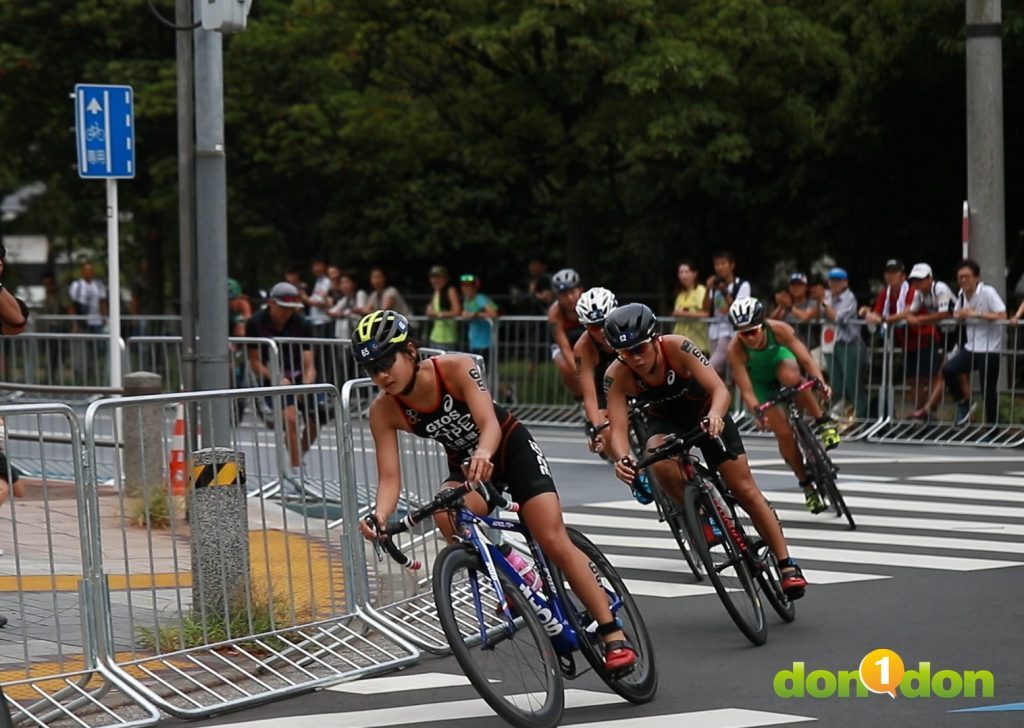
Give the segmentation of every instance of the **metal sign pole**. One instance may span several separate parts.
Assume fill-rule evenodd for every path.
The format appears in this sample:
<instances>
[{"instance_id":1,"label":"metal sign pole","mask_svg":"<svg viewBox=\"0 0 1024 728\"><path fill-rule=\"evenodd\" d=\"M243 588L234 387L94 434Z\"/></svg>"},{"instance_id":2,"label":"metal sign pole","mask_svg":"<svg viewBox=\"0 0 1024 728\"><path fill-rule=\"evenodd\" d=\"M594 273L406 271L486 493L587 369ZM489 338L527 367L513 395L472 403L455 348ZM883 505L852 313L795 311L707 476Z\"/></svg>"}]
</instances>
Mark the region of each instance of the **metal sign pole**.
<instances>
[{"instance_id":1,"label":"metal sign pole","mask_svg":"<svg viewBox=\"0 0 1024 728\"><path fill-rule=\"evenodd\" d=\"M117 180L109 177L106 181L108 256L108 312L110 344L109 349L110 386L118 388L122 387L122 366L120 346L120 283L119 260L119 231L118 224L119 218Z\"/></svg>"}]
</instances>

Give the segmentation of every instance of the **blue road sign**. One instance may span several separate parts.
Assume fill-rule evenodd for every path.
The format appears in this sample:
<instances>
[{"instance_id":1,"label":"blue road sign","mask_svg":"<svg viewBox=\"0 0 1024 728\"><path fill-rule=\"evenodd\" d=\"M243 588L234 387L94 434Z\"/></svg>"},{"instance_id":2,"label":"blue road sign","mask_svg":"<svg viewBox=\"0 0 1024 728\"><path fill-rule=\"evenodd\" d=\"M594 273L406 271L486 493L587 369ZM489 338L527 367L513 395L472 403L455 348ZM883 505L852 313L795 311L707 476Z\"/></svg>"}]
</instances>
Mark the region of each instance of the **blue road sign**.
<instances>
[{"instance_id":1,"label":"blue road sign","mask_svg":"<svg viewBox=\"0 0 1024 728\"><path fill-rule=\"evenodd\" d=\"M79 176L83 178L132 178L135 174L134 125L133 110L133 90L128 86L96 85L77 84L75 89L76 133Z\"/></svg>"}]
</instances>

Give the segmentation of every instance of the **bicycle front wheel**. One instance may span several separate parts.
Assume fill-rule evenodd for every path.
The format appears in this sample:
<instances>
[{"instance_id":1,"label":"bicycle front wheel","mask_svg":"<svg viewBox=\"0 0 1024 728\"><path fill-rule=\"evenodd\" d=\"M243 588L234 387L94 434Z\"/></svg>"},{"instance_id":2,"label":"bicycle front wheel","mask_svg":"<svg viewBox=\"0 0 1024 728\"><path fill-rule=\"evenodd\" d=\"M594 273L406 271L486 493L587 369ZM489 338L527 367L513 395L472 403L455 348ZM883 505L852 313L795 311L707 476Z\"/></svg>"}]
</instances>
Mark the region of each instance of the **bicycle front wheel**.
<instances>
[{"instance_id":1,"label":"bicycle front wheel","mask_svg":"<svg viewBox=\"0 0 1024 728\"><path fill-rule=\"evenodd\" d=\"M814 481L818 493L824 504L835 511L837 517L845 516L850 528L855 530L856 526L853 516L838 487L836 480L836 474L837 470L824 448L811 431L805 422L798 423L799 433L804 451L806 464Z\"/></svg>"},{"instance_id":2,"label":"bicycle front wheel","mask_svg":"<svg viewBox=\"0 0 1024 728\"><path fill-rule=\"evenodd\" d=\"M548 564L558 598L566 608L567 616L576 632L583 655L594 671L612 690L630 702L641 704L653 700L658 684L652 641L644 621L636 604L619 574L598 547L576 529L567 528L570 540L588 559L593 573L608 595L610 607L619 602L615 616L620 620L624 634L636 651L636 663L632 672L619 678L611 678L604 669L604 639L585 630L594 621L586 608L571 590L560 570L553 564Z\"/></svg>"},{"instance_id":3,"label":"bicycle front wheel","mask_svg":"<svg viewBox=\"0 0 1024 728\"><path fill-rule=\"evenodd\" d=\"M767 627L757 585L739 546L732 539L733 529L729 528L699 484L687 484L684 494L685 514L687 530L693 537L693 546L704 565L708 576L728 613L742 633L755 645L765 644L767 637ZM708 488L716 487L711 483L707 483Z\"/></svg>"},{"instance_id":4,"label":"bicycle front wheel","mask_svg":"<svg viewBox=\"0 0 1024 728\"><path fill-rule=\"evenodd\" d=\"M440 553L434 565L433 589L439 620L454 655L468 678L483 699L506 721L522 728L544 728L559 725L564 707L563 682L554 648L525 596L500 572L498 577L515 620L511 626L501 611L493 586L476 552L462 544L452 544ZM487 637L481 641L481 627Z\"/></svg>"},{"instance_id":5,"label":"bicycle front wheel","mask_svg":"<svg viewBox=\"0 0 1024 728\"><path fill-rule=\"evenodd\" d=\"M795 603L786 595L781 586L781 574L776 557L758 533L749 514L733 499L729 499L730 506L739 531L746 539L749 547L757 560L763 564L763 568L756 572L755 577L765 598L779 616L786 622L793 622L796 616Z\"/></svg>"},{"instance_id":6,"label":"bicycle front wheel","mask_svg":"<svg viewBox=\"0 0 1024 728\"><path fill-rule=\"evenodd\" d=\"M682 510L662 488L655 479L653 471L649 468L648 475L652 483L652 488L656 504L660 515L668 525L676 541L679 548L696 580L703 581L704 577L703 565L691 545L691 540L686 531L686 526Z\"/></svg>"}]
</instances>

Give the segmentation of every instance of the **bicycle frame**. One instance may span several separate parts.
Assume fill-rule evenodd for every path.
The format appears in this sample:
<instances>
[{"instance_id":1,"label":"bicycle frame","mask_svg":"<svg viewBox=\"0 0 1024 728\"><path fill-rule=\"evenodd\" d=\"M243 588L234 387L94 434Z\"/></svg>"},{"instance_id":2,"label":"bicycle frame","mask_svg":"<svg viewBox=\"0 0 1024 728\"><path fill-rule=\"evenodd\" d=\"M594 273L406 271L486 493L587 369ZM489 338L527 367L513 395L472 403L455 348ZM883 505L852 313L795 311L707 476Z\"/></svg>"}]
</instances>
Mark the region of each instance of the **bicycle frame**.
<instances>
[{"instance_id":1,"label":"bicycle frame","mask_svg":"<svg viewBox=\"0 0 1024 728\"><path fill-rule=\"evenodd\" d=\"M510 630L514 619L508 608L508 603L497 573L499 568L528 600L559 655L570 655L580 648L580 637L570 623L566 615L566 608L556 593L546 559L524 524L516 521L477 515L465 508L459 508L455 515L456 538L471 545L480 556L507 622L506 630ZM483 527L517 533L525 537L542 582L542 591L532 589L515 570L497 547L483 534ZM475 610L480 630L481 643L485 645L487 636L477 573L471 571L470 578ZM602 588L613 598L610 608L614 616L623 603L619 595L610 592L601 584ZM594 621L586 630L597 627Z\"/></svg>"}]
</instances>

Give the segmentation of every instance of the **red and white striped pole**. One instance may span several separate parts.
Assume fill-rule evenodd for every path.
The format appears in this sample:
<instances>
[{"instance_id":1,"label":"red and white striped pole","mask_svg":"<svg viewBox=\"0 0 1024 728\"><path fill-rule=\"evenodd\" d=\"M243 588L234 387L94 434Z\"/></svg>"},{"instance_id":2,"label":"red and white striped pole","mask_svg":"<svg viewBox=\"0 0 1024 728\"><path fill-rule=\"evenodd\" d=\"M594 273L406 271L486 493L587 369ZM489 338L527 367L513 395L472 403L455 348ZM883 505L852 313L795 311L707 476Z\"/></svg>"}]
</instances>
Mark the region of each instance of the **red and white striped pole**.
<instances>
[{"instance_id":1,"label":"red and white striped pole","mask_svg":"<svg viewBox=\"0 0 1024 728\"><path fill-rule=\"evenodd\" d=\"M967 260L969 252L970 232L970 222L968 201L965 200L963 204L962 223L962 258Z\"/></svg>"}]
</instances>

